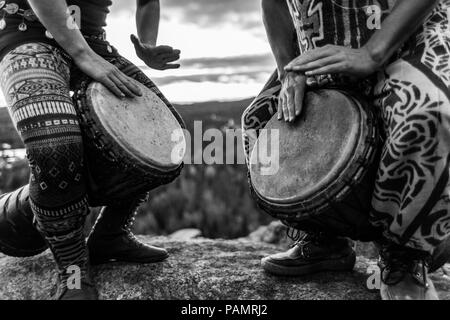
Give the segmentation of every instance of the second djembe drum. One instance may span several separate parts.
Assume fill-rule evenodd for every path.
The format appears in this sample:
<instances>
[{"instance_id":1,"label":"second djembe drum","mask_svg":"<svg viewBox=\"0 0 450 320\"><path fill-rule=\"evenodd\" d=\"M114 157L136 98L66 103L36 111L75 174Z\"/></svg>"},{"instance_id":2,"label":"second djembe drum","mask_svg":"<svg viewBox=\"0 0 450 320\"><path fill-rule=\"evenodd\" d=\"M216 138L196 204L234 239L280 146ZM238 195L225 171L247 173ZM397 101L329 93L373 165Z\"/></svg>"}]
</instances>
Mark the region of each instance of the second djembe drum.
<instances>
[{"instance_id":1,"label":"second djembe drum","mask_svg":"<svg viewBox=\"0 0 450 320\"><path fill-rule=\"evenodd\" d=\"M324 89L323 90L309 91L306 95L302 116L293 124L279 121L276 114L265 128L267 134L261 134L252 152L250 171L250 185L257 202L262 209L288 225L300 230L325 232L341 236L346 236L359 240L373 240L379 237L379 231L369 223L371 200L377 168L377 160L379 141L378 125L373 110L360 99L343 91ZM267 164L261 161L261 154L269 155L272 160L278 161L278 171L267 174ZM275 136L279 141L268 141ZM278 155L272 154L278 150ZM276 130L277 134L270 134Z\"/></svg>"}]
</instances>

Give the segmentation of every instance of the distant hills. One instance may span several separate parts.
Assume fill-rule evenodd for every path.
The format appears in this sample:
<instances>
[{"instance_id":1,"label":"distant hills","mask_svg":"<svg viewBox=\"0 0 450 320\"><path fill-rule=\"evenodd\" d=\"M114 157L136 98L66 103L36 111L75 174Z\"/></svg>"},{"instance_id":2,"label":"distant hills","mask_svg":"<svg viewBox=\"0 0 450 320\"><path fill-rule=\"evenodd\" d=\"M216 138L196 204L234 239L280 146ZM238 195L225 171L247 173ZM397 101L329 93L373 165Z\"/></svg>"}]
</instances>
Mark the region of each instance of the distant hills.
<instances>
[{"instance_id":1,"label":"distant hills","mask_svg":"<svg viewBox=\"0 0 450 320\"><path fill-rule=\"evenodd\" d=\"M23 145L17 133L9 116L7 108L0 108L0 149L2 144L6 143L10 145L15 149L23 147Z\"/></svg>"},{"instance_id":2,"label":"distant hills","mask_svg":"<svg viewBox=\"0 0 450 320\"><path fill-rule=\"evenodd\" d=\"M247 99L243 100L226 102L211 101L211 102L196 103L187 105L175 105L175 107L181 115L186 123L188 129L192 129L194 121L203 121L207 123L204 127L211 127L220 126L232 119L238 126L240 123L240 119L243 112L253 99ZM0 145L4 143L11 145L13 149L22 148L23 145L13 125L6 108L0 108Z\"/></svg>"}]
</instances>

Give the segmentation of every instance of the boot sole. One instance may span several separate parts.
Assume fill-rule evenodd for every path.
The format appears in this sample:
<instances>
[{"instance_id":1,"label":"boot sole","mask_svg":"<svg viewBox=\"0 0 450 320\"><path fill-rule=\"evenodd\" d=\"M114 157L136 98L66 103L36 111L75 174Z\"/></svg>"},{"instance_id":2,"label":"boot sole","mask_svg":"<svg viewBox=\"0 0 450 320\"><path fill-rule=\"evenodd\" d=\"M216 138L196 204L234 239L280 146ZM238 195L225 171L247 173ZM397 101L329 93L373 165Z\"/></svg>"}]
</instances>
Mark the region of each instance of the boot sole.
<instances>
[{"instance_id":1,"label":"boot sole","mask_svg":"<svg viewBox=\"0 0 450 320\"><path fill-rule=\"evenodd\" d=\"M282 276L302 276L311 274L319 272L332 271L353 271L356 261L356 255L354 252L348 256L337 259L329 260L324 260L311 264L303 266L291 266L293 267L282 266L266 260L262 260L261 265L264 271L273 275Z\"/></svg>"},{"instance_id":2,"label":"boot sole","mask_svg":"<svg viewBox=\"0 0 450 320\"><path fill-rule=\"evenodd\" d=\"M397 299L389 292L388 288L383 285L382 286L380 289L380 295L381 299L385 301L395 300L399 300L401 299ZM432 280L429 280L429 286L428 290L432 290L435 293L434 296L430 296L429 299L420 299L423 300L440 300L439 295L436 291L436 289Z\"/></svg>"},{"instance_id":3,"label":"boot sole","mask_svg":"<svg viewBox=\"0 0 450 320\"><path fill-rule=\"evenodd\" d=\"M20 257L18 258L26 257L30 257L35 256L40 254L48 249L48 247L44 247L39 249L31 250L13 248L10 246L0 241L0 253L2 253L8 256L13 257Z\"/></svg>"},{"instance_id":4,"label":"boot sole","mask_svg":"<svg viewBox=\"0 0 450 320\"><path fill-rule=\"evenodd\" d=\"M168 259L169 258L169 254L158 256L157 256L149 258L149 257L141 259L133 259L111 258L106 258L102 259L96 258L91 258L90 260L90 264L93 265L98 265L114 263L130 263L145 264L162 262Z\"/></svg>"}]
</instances>

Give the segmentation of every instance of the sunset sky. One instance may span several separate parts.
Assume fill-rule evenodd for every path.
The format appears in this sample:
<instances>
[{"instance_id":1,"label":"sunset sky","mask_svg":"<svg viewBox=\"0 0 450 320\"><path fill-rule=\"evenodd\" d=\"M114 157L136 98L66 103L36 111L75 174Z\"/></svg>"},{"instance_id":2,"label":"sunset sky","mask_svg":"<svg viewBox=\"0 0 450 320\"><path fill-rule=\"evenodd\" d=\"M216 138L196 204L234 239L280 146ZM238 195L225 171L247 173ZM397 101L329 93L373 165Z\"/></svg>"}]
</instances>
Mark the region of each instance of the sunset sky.
<instances>
[{"instance_id":1,"label":"sunset sky","mask_svg":"<svg viewBox=\"0 0 450 320\"><path fill-rule=\"evenodd\" d=\"M260 0L161 0L161 18L159 44L170 45L182 51L181 69L161 72L145 68L135 54L129 38L130 33L135 33L136 28L134 19L135 1L125 0L115 0L107 26L108 40L116 46L122 54L136 63L159 85L161 90L172 102L180 103L216 100L234 100L254 96L260 91L274 68L274 63L262 24ZM4 104L1 98L0 105Z\"/></svg>"}]
</instances>

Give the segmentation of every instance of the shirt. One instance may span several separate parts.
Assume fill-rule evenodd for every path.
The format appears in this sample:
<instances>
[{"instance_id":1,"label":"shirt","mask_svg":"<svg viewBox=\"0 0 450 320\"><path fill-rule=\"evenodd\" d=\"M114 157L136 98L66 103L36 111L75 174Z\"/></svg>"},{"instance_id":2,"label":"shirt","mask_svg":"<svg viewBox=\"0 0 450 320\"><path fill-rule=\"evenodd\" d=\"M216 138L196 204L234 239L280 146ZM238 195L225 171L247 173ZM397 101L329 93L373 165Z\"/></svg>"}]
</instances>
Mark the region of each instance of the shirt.
<instances>
[{"instance_id":1,"label":"shirt","mask_svg":"<svg viewBox=\"0 0 450 320\"><path fill-rule=\"evenodd\" d=\"M356 48L362 47L369 39L373 33L381 27L381 21L388 15L396 0L286 0L296 29L300 53L330 44Z\"/></svg>"},{"instance_id":2,"label":"shirt","mask_svg":"<svg viewBox=\"0 0 450 320\"><path fill-rule=\"evenodd\" d=\"M4 12L0 12L0 19L4 19L5 26L4 30L0 30L0 59L9 51L15 47L28 42L43 42L58 46L54 40L46 36L46 29L38 20L34 21L30 21L18 14L9 14ZM112 4L112 0L67 0L70 12L75 19L79 21L82 34L87 36L98 35L102 34L106 25L106 19L109 13L109 8ZM98 40L88 39L88 42L92 48L100 54L105 55L109 54L106 41ZM7 1L0 1L0 6L4 2L4 5L10 4L16 4L21 9L27 10L31 8L26 0L11 0ZM68 25L74 20L68 19ZM18 29L22 27L23 32Z\"/></svg>"}]
</instances>

